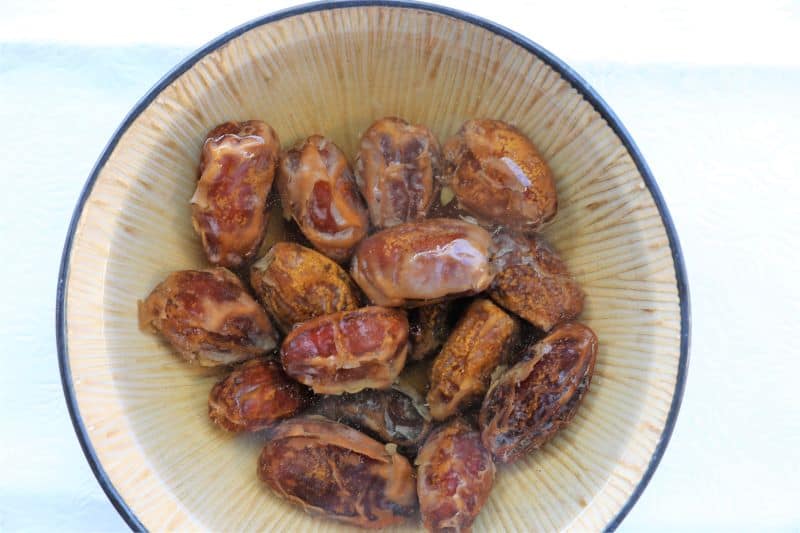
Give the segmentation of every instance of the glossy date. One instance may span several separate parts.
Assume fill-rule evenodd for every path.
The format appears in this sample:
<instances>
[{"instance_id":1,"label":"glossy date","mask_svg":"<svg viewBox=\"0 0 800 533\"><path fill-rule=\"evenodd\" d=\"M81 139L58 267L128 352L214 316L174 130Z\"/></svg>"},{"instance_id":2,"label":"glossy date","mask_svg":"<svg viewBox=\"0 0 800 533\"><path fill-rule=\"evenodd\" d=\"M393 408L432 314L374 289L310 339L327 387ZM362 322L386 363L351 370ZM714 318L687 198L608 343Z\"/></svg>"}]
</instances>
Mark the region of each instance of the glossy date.
<instances>
[{"instance_id":1,"label":"glossy date","mask_svg":"<svg viewBox=\"0 0 800 533\"><path fill-rule=\"evenodd\" d=\"M511 463L530 451L540 447L571 421L589 387L596 359L597 349L597 338L592 330L582 324L571 322L556 327L538 343L530 347L523 359L509 369L493 383L483 402L480 413L479 420L484 446L490 451L497 462Z\"/></svg>"},{"instance_id":2,"label":"glossy date","mask_svg":"<svg viewBox=\"0 0 800 533\"><path fill-rule=\"evenodd\" d=\"M557 210L557 199L555 185L551 170L532 142L515 127L498 120L481 119L467 121L455 136L445 143L443 150L447 165L444 180L453 192L460 207L489 225L499 224L525 231L532 231L553 218Z\"/></svg>"},{"instance_id":3,"label":"glossy date","mask_svg":"<svg viewBox=\"0 0 800 533\"><path fill-rule=\"evenodd\" d=\"M486 289L494 278L494 271L490 261L492 250L491 236L483 229L471 223L454 219L440 218L402 224L376 233L361 242L354 255L351 266L351 276L375 305L412 307L434 303L448 298L476 294Z\"/></svg>"},{"instance_id":4,"label":"glossy date","mask_svg":"<svg viewBox=\"0 0 800 533\"><path fill-rule=\"evenodd\" d=\"M400 523L416 512L417 505L412 467L406 458L387 449L384 445L345 425L315 416L307 416L289 420L278 425L260 455L258 467L259 477L277 494L313 514L320 515L361 527L377 529Z\"/></svg>"},{"instance_id":5,"label":"glossy date","mask_svg":"<svg viewBox=\"0 0 800 533\"><path fill-rule=\"evenodd\" d=\"M337 262L342 262L349 258L355 245L366 235L369 227L368 213L363 200L359 194L353 173L344 155L338 147L328 139L315 134L283 154L279 165L277 185L285 217L294 219L302 232L315 248Z\"/></svg>"},{"instance_id":6,"label":"glossy date","mask_svg":"<svg viewBox=\"0 0 800 533\"><path fill-rule=\"evenodd\" d=\"M268 125L260 121L252 120L244 122L229 122L219 125L208 134L202 149L199 180L191 202L193 227L200 237L208 259L212 264L233 268L238 268L250 262L254 257L264 236L268 219L267 200L273 182L280 145L276 132Z\"/></svg>"},{"instance_id":7,"label":"glossy date","mask_svg":"<svg viewBox=\"0 0 800 533\"><path fill-rule=\"evenodd\" d=\"M266 428L281 420L296 415L306 407L310 400L310 391L302 385L292 380L286 375L278 362L264 359L254 359L247 362L237 368L213 387L209 395L208 408L210 419L223 428L231 432L256 431Z\"/></svg>"},{"instance_id":8,"label":"glossy date","mask_svg":"<svg viewBox=\"0 0 800 533\"><path fill-rule=\"evenodd\" d=\"M185 360L205 366L214 366L231 364L258 356L273 350L277 344L277 338L266 312L249 294L237 276L225 268L218 267L214 269L177 271L171 274L153 290L146 300L139 303L139 323L141 329L160 333Z\"/></svg>"},{"instance_id":9,"label":"glossy date","mask_svg":"<svg viewBox=\"0 0 800 533\"><path fill-rule=\"evenodd\" d=\"M250 272L250 281L253 289L270 314L284 332L288 332L294 325L323 315L340 311L356 309L359 304L355 286L346 271L330 259L315 251L295 243L280 242L273 245L267 254L252 265Z\"/></svg>"},{"instance_id":10,"label":"glossy date","mask_svg":"<svg viewBox=\"0 0 800 533\"><path fill-rule=\"evenodd\" d=\"M281 348L281 361L288 375L300 382L309 386L318 394L339 394L345 392L357 392L366 388L388 388L401 371L407 358L409 329L405 311L380 307L366 307L351 311L344 311L322 316L303 323L294 328L286 337Z\"/></svg>"},{"instance_id":11,"label":"glossy date","mask_svg":"<svg viewBox=\"0 0 800 533\"><path fill-rule=\"evenodd\" d=\"M435 359L432 367L430 389L427 396L427 400L433 419L443 420L481 401L489 387L492 374L497 366L506 362L511 351L519 336L519 327L517 321L487 299L478 299L473 302L459 321Z\"/></svg>"}]
</instances>

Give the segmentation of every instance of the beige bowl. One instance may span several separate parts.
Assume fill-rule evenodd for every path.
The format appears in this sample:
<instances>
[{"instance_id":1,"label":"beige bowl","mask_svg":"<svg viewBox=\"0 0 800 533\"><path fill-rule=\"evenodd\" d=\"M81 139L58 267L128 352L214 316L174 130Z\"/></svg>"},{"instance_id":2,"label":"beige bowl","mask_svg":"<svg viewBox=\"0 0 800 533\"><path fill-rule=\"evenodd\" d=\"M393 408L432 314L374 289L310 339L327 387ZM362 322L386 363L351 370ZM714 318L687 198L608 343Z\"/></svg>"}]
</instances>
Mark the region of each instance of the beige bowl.
<instances>
[{"instance_id":1,"label":"beige bowl","mask_svg":"<svg viewBox=\"0 0 800 533\"><path fill-rule=\"evenodd\" d=\"M58 291L57 329L63 385L74 425L90 464L110 499L133 529L327 531L347 529L334 522L312 518L268 493L254 473L263 436L233 437L208 423L206 397L215 377L207 371L186 366L157 338L137 330L136 302L172 270L204 266L202 249L191 227L189 201L194 189L201 142L208 129L225 120L259 118L276 128L285 146L316 131L327 135L352 155L360 133L376 118L394 114L429 126L443 140L467 118L490 117L513 122L531 137L549 161L557 180L560 212L546 231L587 292L584 320L599 334L600 350L592 388L573 423L539 451L513 466L501 468L489 501L476 522L474 531L593 530L616 527L640 495L663 453L677 416L688 360L688 293L677 237L653 177L625 129L604 102L569 67L529 40L481 19L439 7L378 2L349 2L342 4L305 6L256 20L220 37L185 61L154 87L123 122L100 158L79 201L66 242Z\"/></svg>"}]
</instances>

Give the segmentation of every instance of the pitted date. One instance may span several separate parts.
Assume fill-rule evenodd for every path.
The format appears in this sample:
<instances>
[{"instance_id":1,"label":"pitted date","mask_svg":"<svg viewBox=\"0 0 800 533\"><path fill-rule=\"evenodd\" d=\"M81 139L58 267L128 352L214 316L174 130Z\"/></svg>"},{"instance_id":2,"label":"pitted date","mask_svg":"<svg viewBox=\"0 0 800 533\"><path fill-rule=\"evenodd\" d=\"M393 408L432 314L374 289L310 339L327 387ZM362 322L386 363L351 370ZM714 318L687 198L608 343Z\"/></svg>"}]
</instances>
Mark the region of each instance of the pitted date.
<instances>
[{"instance_id":1,"label":"pitted date","mask_svg":"<svg viewBox=\"0 0 800 533\"><path fill-rule=\"evenodd\" d=\"M380 228L395 226L401 223L420 219L426 216L437 191L441 172L441 152L438 141L426 126L413 125L402 119L394 117L386 117L373 123L362 136L356 164L356 177L359 188L367 203L372 224Z\"/></svg>"},{"instance_id":2,"label":"pitted date","mask_svg":"<svg viewBox=\"0 0 800 533\"><path fill-rule=\"evenodd\" d=\"M214 269L177 271L171 274L152 291L145 301L139 303L139 323L141 329L160 333L185 360L205 366L214 366L231 364L258 356L273 350L277 344L277 338L265 310L249 294L237 276L225 268L218 267Z\"/></svg>"},{"instance_id":3,"label":"pitted date","mask_svg":"<svg viewBox=\"0 0 800 533\"><path fill-rule=\"evenodd\" d=\"M223 428L231 432L256 431L266 428L281 420L296 415L306 407L310 400L310 391L302 385L289 379L277 361L263 359L254 359L245 363L215 385L210 392L208 402L210 419Z\"/></svg>"},{"instance_id":4,"label":"pitted date","mask_svg":"<svg viewBox=\"0 0 800 533\"><path fill-rule=\"evenodd\" d=\"M311 387L317 394L339 394L345 392L357 392L366 388L388 388L401 371L407 358L409 329L405 311L379 307L366 307L351 311L338 312L313 319L296 326L286 337L281 348L281 360L287 374L296 380Z\"/></svg>"},{"instance_id":5,"label":"pitted date","mask_svg":"<svg viewBox=\"0 0 800 533\"><path fill-rule=\"evenodd\" d=\"M313 514L320 515L361 527L377 529L401 523L416 512L417 505L412 467L406 458L397 453L391 453L384 445L345 425L315 416L306 416L286 421L277 426L260 455L258 467L259 477L277 494Z\"/></svg>"},{"instance_id":6,"label":"pitted date","mask_svg":"<svg viewBox=\"0 0 800 533\"><path fill-rule=\"evenodd\" d=\"M556 327L541 341L530 348L523 359L509 369L493 383L483 402L479 418L484 446L492 453L496 461L503 463L512 463L530 451L540 447L572 420L582 399L589 387L595 363L597 350L597 339L593 331L582 324L571 322Z\"/></svg>"},{"instance_id":7,"label":"pitted date","mask_svg":"<svg viewBox=\"0 0 800 533\"><path fill-rule=\"evenodd\" d=\"M519 326L515 320L487 299L478 299L473 302L458 323L435 360L431 372L431 383L427 398L432 417L436 420L443 420L470 406L480 402L489 387L492 374L497 366L506 362L511 351L519 336Z\"/></svg>"},{"instance_id":8,"label":"pitted date","mask_svg":"<svg viewBox=\"0 0 800 533\"><path fill-rule=\"evenodd\" d=\"M433 431L424 444L415 462L417 466L417 490L423 522L427 530L433 532L469 532L474 520L487 500L493 484L496 470L491 455L482 445L479 431L463 419L457 418Z\"/></svg>"},{"instance_id":9,"label":"pitted date","mask_svg":"<svg viewBox=\"0 0 800 533\"><path fill-rule=\"evenodd\" d=\"M410 359L414 361L422 360L434 354L446 341L449 331L452 302L447 301L419 307L409 310L411 345Z\"/></svg>"},{"instance_id":10,"label":"pitted date","mask_svg":"<svg viewBox=\"0 0 800 533\"><path fill-rule=\"evenodd\" d=\"M488 293L493 301L546 332L559 323L574 319L583 311L584 295L579 285L572 277L563 261L541 236L535 235L528 237L503 230L494 235L494 239L497 250L493 260L497 273Z\"/></svg>"},{"instance_id":11,"label":"pitted date","mask_svg":"<svg viewBox=\"0 0 800 533\"><path fill-rule=\"evenodd\" d=\"M191 199L193 227L200 236L207 257L212 264L233 268L238 268L250 262L254 257L264 236L268 220L267 199L272 186L280 145L276 132L264 122L252 120L244 122L229 122L219 125L209 133L203 145L197 187Z\"/></svg>"},{"instance_id":12,"label":"pitted date","mask_svg":"<svg viewBox=\"0 0 800 533\"><path fill-rule=\"evenodd\" d=\"M415 390L401 385L394 385L389 389L381 390L367 389L354 394L344 394L336 396L322 396L311 412L353 427L385 443L393 443L404 453L415 453L427 435L431 427L430 416L423 400Z\"/></svg>"},{"instance_id":13,"label":"pitted date","mask_svg":"<svg viewBox=\"0 0 800 533\"><path fill-rule=\"evenodd\" d=\"M319 135L313 135L281 156L277 185L286 218L293 218L305 236L315 248L337 262L343 262L351 256L353 248L366 234L369 228L368 212L363 200L359 194L352 171L343 153L333 142Z\"/></svg>"},{"instance_id":14,"label":"pitted date","mask_svg":"<svg viewBox=\"0 0 800 533\"><path fill-rule=\"evenodd\" d=\"M283 331L288 332L294 325L323 315L341 311L356 309L359 304L355 287L347 272L332 260L315 251L295 243L280 242L273 245L267 254L251 266L250 275L251 286L268 311Z\"/></svg>"},{"instance_id":15,"label":"pitted date","mask_svg":"<svg viewBox=\"0 0 800 533\"><path fill-rule=\"evenodd\" d=\"M491 235L479 226L460 220L440 218L402 224L376 233L362 241L356 250L351 266L351 275L370 300L377 305L414 307L434 303L445 299L476 294L486 289L494 278L494 271L490 261L492 250Z\"/></svg>"},{"instance_id":16,"label":"pitted date","mask_svg":"<svg viewBox=\"0 0 800 533\"><path fill-rule=\"evenodd\" d=\"M553 218L557 210L557 199L555 185L550 168L529 139L515 127L501 121L484 119L468 121L462 126L457 135L446 142L443 151L447 164L444 180L454 193L459 206L487 224L501 224L524 231L532 231Z\"/></svg>"}]
</instances>

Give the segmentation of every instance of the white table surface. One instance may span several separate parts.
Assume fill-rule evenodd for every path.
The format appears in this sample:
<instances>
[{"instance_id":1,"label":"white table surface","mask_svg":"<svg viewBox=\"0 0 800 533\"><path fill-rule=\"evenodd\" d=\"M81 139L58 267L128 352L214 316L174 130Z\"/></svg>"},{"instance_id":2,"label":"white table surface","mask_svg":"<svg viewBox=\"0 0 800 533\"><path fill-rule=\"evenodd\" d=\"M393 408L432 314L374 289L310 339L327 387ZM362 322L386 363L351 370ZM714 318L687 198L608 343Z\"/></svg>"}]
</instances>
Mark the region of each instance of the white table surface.
<instances>
[{"instance_id":1,"label":"white table surface","mask_svg":"<svg viewBox=\"0 0 800 533\"><path fill-rule=\"evenodd\" d=\"M725 2L656 4L619 1L576 3L450 0L447 4L487 17L529 36L571 64L609 103L633 135L655 175L675 221L686 259L692 303L692 340L689 376L681 413L669 447L647 490L624 522L620 531L800 530L800 334L800 3L772 1L739 8ZM78 446L63 399L56 358L54 312L57 270L69 219L87 175L111 134L135 102L168 70L198 46L239 23L289 5L286 1L243 2L138 0L120 5L108 1L3 0L0 4L0 239L2 250L0 353L0 531L126 531L126 527L98 486Z\"/></svg>"}]
</instances>

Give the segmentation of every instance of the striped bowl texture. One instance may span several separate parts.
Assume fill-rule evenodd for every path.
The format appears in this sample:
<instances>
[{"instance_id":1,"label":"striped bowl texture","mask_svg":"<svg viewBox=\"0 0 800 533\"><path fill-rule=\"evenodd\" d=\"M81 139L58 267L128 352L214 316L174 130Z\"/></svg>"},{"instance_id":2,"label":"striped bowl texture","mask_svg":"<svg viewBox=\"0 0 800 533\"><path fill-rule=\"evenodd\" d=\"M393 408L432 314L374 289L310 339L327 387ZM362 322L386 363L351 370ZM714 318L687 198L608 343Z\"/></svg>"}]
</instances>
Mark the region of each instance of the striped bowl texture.
<instances>
[{"instance_id":1,"label":"striped bowl texture","mask_svg":"<svg viewBox=\"0 0 800 533\"><path fill-rule=\"evenodd\" d=\"M553 168L559 195L559 214L545 231L588 294L582 319L599 335L600 347L592 388L572 424L540 450L514 465L500 468L492 495L475 524L474 531L537 531L614 529L637 499L661 457L676 417L688 359L688 298L678 242L655 183L633 142L608 107L575 73L537 45L489 22L435 6L377 1L305 6L254 21L225 35L190 57L151 91L124 122L97 164L78 206L67 241L59 283L57 328L64 389L76 429L92 467L115 506L134 529L202 530L345 531L348 527L312 517L273 496L256 478L256 461L264 436L231 436L208 422L206 399L217 373L183 364L158 337L138 331L136 303L171 271L205 266L203 251L191 225L189 201L195 186L201 144L207 130L223 121L259 118L275 127L285 147L312 133L324 133L352 156L361 132L376 118L392 114L429 126L442 141L454 133L466 118L487 117L510 121L531 137Z\"/></svg>"}]
</instances>

